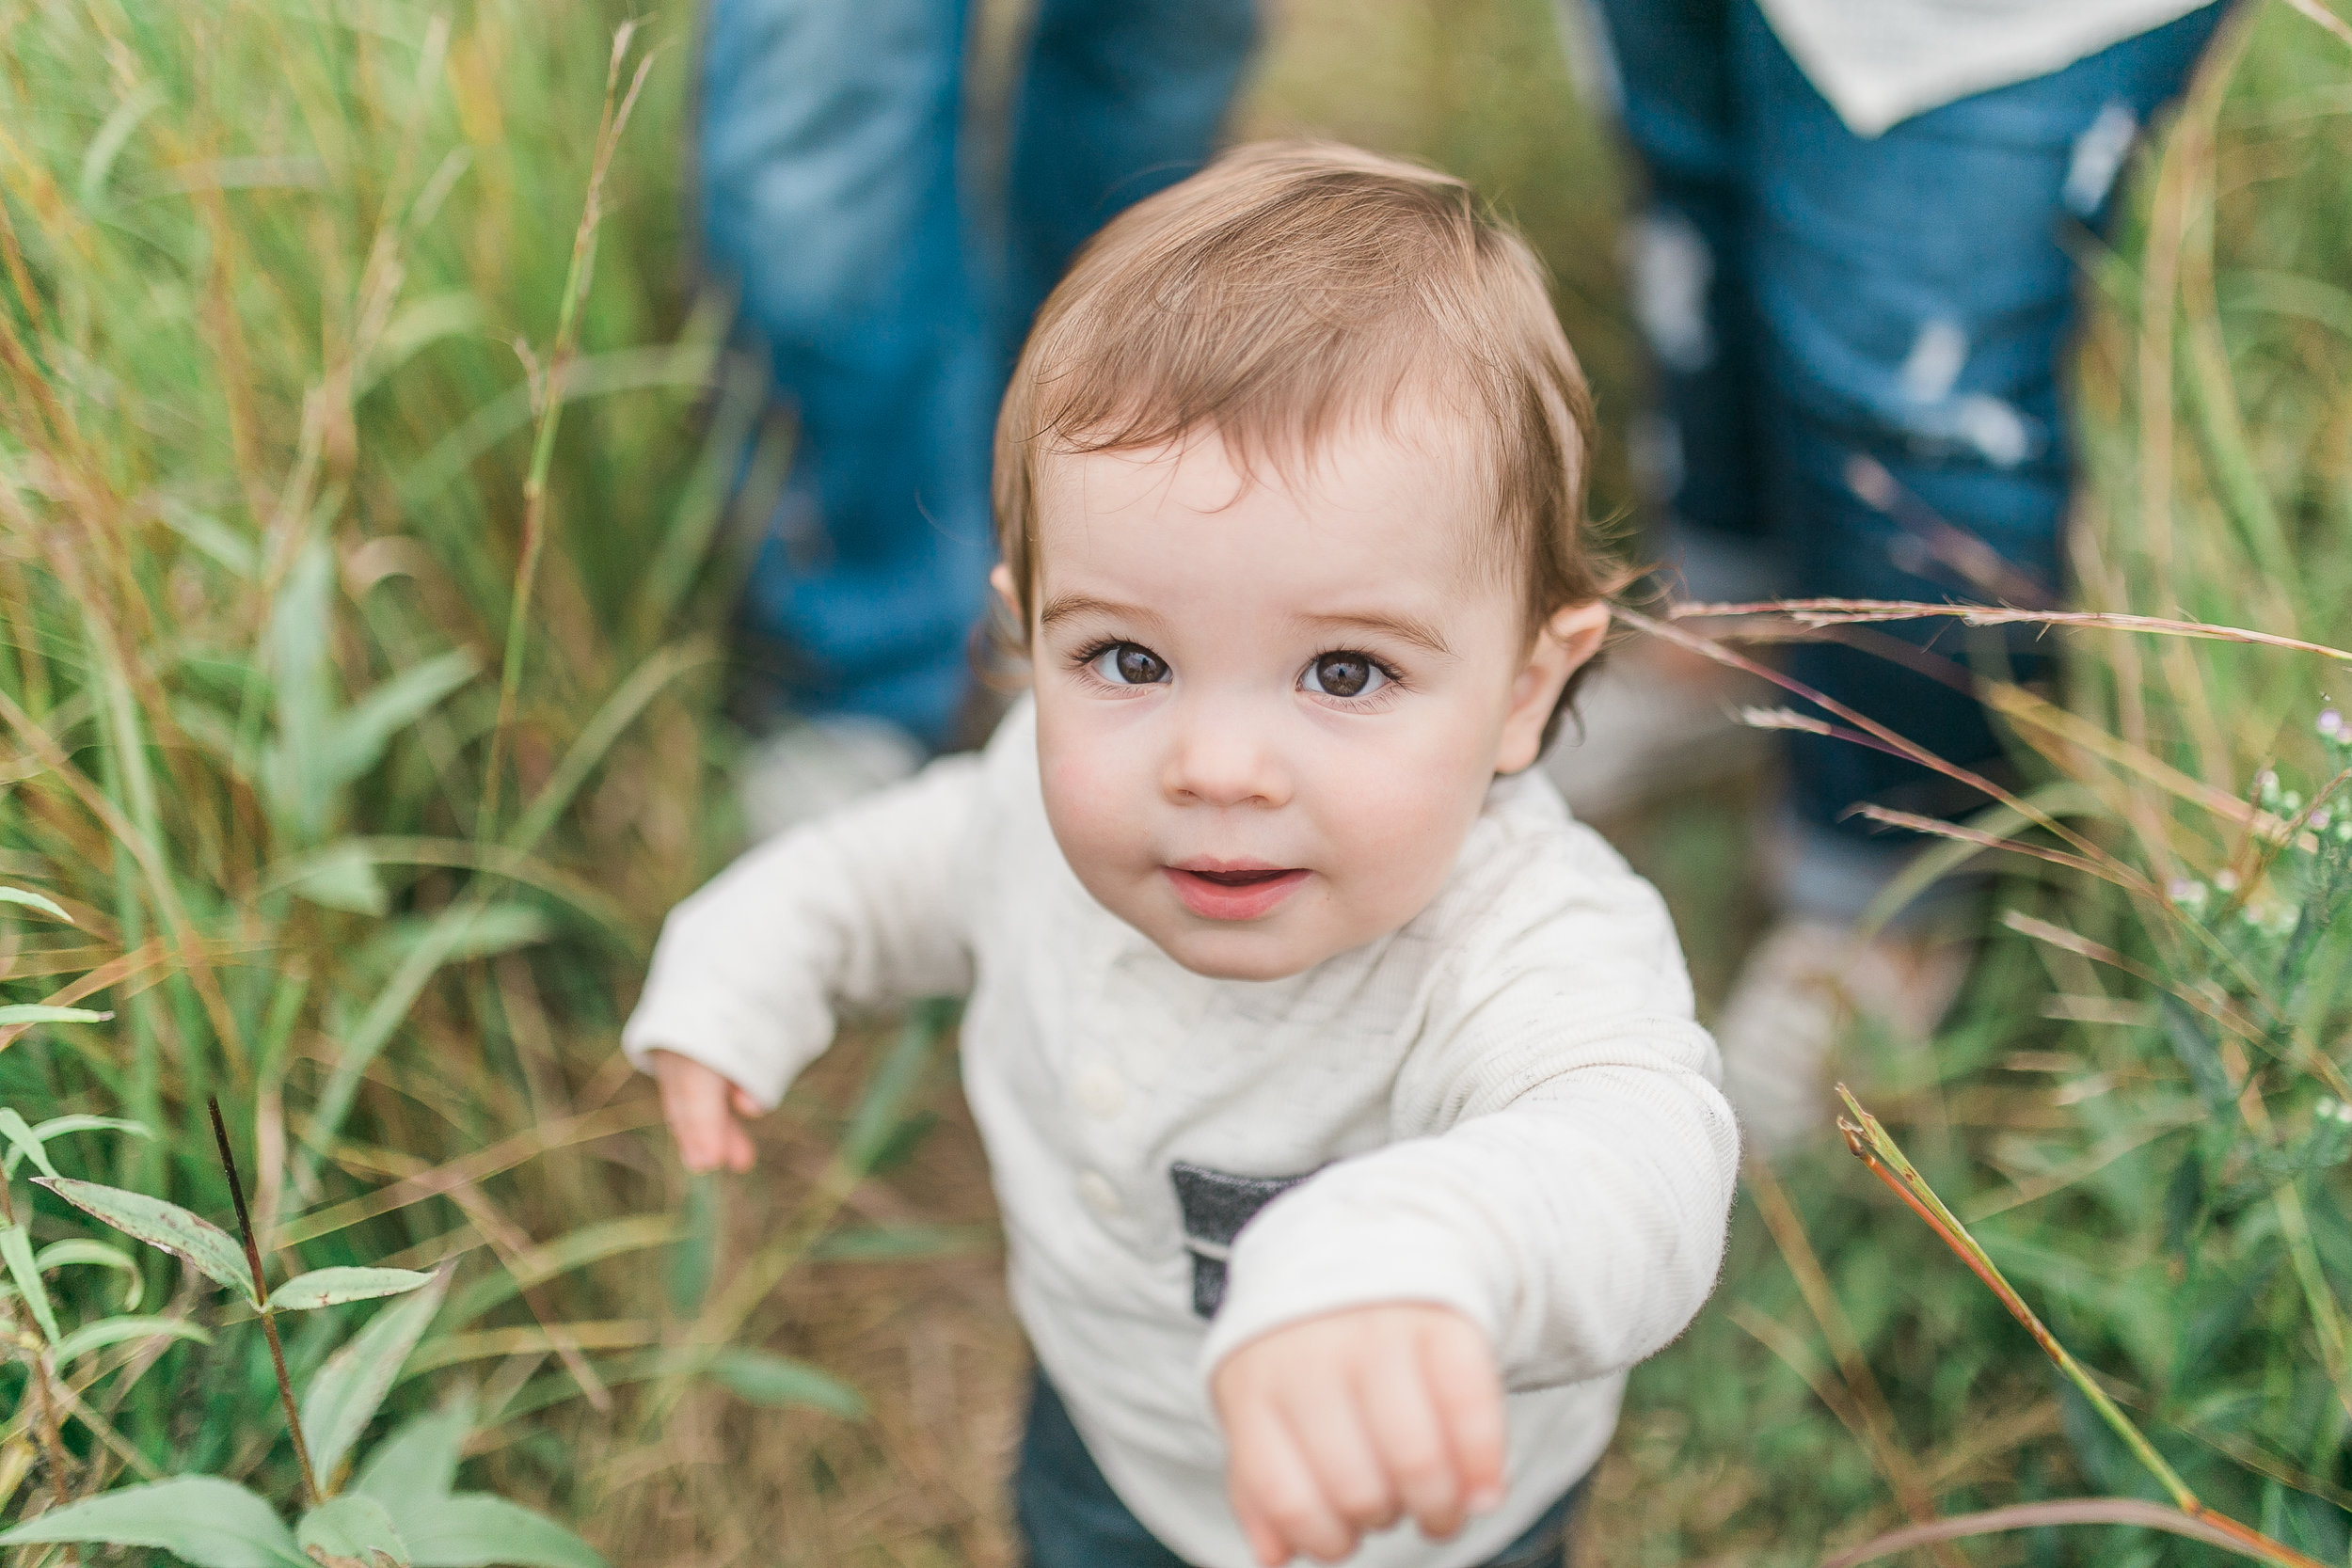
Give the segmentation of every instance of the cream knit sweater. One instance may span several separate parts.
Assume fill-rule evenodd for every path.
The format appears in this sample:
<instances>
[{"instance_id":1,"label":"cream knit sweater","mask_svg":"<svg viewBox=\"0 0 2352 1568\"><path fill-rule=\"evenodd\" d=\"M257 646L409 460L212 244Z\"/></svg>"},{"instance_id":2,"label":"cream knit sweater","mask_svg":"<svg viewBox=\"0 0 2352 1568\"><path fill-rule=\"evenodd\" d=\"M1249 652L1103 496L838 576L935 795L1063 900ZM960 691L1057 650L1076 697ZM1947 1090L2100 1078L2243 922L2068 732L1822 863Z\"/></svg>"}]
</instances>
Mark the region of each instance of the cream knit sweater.
<instances>
[{"instance_id":1,"label":"cream knit sweater","mask_svg":"<svg viewBox=\"0 0 2352 1568\"><path fill-rule=\"evenodd\" d=\"M1251 1558L1227 1503L1206 1374L1239 1343L1286 1323L1352 1305L1407 1299L1454 1306L1487 1331L1511 1387L1508 1502L1441 1545L1403 1528L1367 1542L1355 1564L1475 1564L1506 1544L1594 1463L1612 1433L1626 1370L1676 1337L1709 1292L1720 1263L1737 1167L1737 1137L1666 912L1657 895L1533 773L1499 782L1439 895L1402 930L1279 982L1216 981L1184 970L1083 891L1054 841L1040 798L1033 716L1025 703L981 755L946 758L904 784L755 849L670 914L624 1045L633 1061L662 1046L706 1063L770 1104L831 1040L839 1012L966 991L962 1073L1004 1214L1014 1307L1104 1472L1136 1513L1172 1548L1201 1568L1249 1568Z\"/></svg>"}]
</instances>

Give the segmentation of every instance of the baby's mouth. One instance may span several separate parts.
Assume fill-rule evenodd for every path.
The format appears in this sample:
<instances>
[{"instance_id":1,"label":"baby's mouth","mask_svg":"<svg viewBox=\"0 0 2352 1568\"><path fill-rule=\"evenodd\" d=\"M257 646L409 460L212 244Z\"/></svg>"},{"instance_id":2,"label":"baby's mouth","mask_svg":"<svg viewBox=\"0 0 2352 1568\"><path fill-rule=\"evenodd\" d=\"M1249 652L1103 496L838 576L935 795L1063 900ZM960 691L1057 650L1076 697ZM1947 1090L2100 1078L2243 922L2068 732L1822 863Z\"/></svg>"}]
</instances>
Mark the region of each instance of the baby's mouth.
<instances>
[{"instance_id":1,"label":"baby's mouth","mask_svg":"<svg viewBox=\"0 0 2352 1568\"><path fill-rule=\"evenodd\" d=\"M1163 869L1181 899L1193 913L1203 918L1225 921L1246 921L1263 916L1281 902L1310 875L1304 868L1272 866L1248 863L1218 862L1203 858Z\"/></svg>"},{"instance_id":2,"label":"baby's mouth","mask_svg":"<svg viewBox=\"0 0 2352 1568\"><path fill-rule=\"evenodd\" d=\"M1185 869L1187 874L1227 887L1245 887L1289 875L1289 870L1280 868L1240 870L1232 871L1179 868Z\"/></svg>"}]
</instances>

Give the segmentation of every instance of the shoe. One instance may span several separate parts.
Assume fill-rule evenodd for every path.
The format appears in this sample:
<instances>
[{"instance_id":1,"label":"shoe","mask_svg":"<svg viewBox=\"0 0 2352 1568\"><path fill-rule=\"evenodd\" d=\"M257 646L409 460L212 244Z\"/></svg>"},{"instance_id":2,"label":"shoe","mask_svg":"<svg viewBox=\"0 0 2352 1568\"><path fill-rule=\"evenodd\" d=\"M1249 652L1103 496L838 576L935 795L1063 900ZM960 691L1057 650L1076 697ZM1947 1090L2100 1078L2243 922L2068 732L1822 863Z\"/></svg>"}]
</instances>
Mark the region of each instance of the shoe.
<instances>
[{"instance_id":1,"label":"shoe","mask_svg":"<svg viewBox=\"0 0 2352 1568\"><path fill-rule=\"evenodd\" d=\"M1867 1019L1902 1044L1924 1050L1957 996L1973 955L1972 943L1899 934L1861 937L1849 924L1789 917L1772 927L1749 956L1729 993L1714 1029L1723 1062L1724 1091L1738 1116L1750 1154L1769 1161L1827 1131L1835 1117L1831 1070L1837 1048L1856 1023Z\"/></svg>"},{"instance_id":2,"label":"shoe","mask_svg":"<svg viewBox=\"0 0 2352 1568\"><path fill-rule=\"evenodd\" d=\"M737 783L738 800L754 839L763 840L910 776L925 763L929 750L904 729L882 719L838 714L798 720L757 744L747 757Z\"/></svg>"}]
</instances>

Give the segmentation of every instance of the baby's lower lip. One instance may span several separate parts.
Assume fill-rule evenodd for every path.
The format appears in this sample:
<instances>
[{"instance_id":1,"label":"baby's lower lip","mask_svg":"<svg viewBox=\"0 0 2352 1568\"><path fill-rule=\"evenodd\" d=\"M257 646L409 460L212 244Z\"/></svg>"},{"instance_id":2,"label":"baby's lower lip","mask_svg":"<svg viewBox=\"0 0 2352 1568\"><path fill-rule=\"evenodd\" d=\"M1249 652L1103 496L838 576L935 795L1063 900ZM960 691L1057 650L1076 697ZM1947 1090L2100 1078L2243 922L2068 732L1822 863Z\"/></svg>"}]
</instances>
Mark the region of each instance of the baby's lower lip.
<instances>
[{"instance_id":1,"label":"baby's lower lip","mask_svg":"<svg viewBox=\"0 0 2352 1568\"><path fill-rule=\"evenodd\" d=\"M1170 866L1162 868L1184 905L1196 915L1212 920L1245 921L1268 913L1304 881L1309 873L1301 868L1239 873L1202 873Z\"/></svg>"}]
</instances>

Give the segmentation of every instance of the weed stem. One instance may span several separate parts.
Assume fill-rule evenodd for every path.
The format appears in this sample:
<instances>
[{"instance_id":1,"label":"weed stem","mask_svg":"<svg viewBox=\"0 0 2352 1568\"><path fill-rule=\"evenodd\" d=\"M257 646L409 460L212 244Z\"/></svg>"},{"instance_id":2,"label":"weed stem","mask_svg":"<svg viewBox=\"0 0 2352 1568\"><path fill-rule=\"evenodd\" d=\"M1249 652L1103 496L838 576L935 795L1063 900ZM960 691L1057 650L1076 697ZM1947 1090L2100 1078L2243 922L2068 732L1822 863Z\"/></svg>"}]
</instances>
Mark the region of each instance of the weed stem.
<instances>
[{"instance_id":1,"label":"weed stem","mask_svg":"<svg viewBox=\"0 0 2352 1568\"><path fill-rule=\"evenodd\" d=\"M1988 1287L2170 1496L2179 1513L2243 1544L2249 1554L2286 1568L2325 1568L2318 1561L2203 1504L2098 1383L2056 1338L1873 1116L1841 1083L1836 1090L1855 1119L1839 1118L1838 1126L1851 1151L1904 1201Z\"/></svg>"},{"instance_id":2,"label":"weed stem","mask_svg":"<svg viewBox=\"0 0 2352 1568\"><path fill-rule=\"evenodd\" d=\"M268 1294L262 1265L235 1160L216 1097L207 1097L207 1103L223 1169L230 1186L238 1225L253 1283L254 1295L272 1359L274 1371L303 1482L306 1505L314 1507L325 1499L307 1444Z\"/></svg>"}]
</instances>

